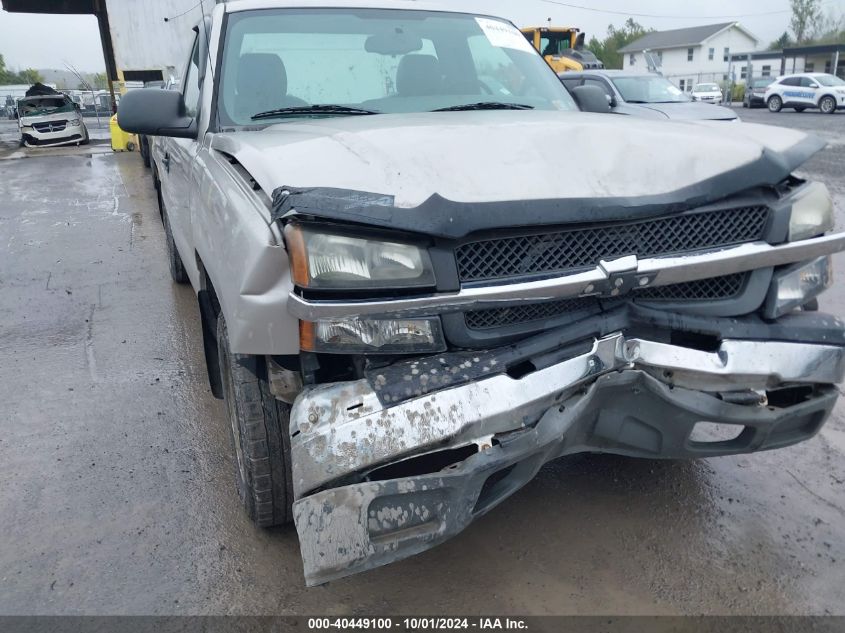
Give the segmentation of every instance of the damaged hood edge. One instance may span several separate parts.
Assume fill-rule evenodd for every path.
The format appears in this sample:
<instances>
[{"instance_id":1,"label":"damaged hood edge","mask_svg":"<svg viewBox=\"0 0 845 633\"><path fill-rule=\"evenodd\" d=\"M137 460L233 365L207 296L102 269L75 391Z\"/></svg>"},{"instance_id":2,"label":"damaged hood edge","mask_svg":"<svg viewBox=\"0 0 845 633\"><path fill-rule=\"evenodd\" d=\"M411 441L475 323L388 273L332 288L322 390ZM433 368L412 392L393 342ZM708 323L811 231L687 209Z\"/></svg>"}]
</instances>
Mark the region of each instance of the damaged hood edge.
<instances>
[{"instance_id":1,"label":"damaged hood edge","mask_svg":"<svg viewBox=\"0 0 845 633\"><path fill-rule=\"evenodd\" d=\"M433 125L431 114L332 119L278 125L259 131L215 134L211 148L233 155L267 192L273 194L272 220L295 214L396 229L455 239L473 231L518 225L523 226L641 217L702 206L754 187L776 185L826 145L822 140L804 133L767 126L716 122L672 123L631 121L606 115L547 113L527 124L501 123L498 116L485 116L481 126L474 115L465 125ZM547 147L554 136L570 137L570 154L583 154L576 171L568 172L560 161L551 162L528 152L528 147ZM609 143L598 152L589 148L590 138L600 132ZM451 153L441 145L450 138L464 142ZM394 139L405 136L401 152ZM518 145L507 152L501 149L509 142ZM507 183L504 172L515 175ZM490 138L499 149L492 152ZM377 126L367 122L382 119Z\"/></svg>"}]
</instances>

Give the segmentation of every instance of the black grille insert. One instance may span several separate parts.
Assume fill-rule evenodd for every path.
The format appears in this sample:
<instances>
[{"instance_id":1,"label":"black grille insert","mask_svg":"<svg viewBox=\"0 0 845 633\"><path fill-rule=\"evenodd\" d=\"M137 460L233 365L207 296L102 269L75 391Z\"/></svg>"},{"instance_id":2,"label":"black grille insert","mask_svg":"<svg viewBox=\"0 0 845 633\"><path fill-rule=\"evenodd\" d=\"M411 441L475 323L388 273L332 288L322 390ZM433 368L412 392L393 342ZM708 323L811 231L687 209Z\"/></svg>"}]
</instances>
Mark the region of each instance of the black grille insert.
<instances>
[{"instance_id":1,"label":"black grille insert","mask_svg":"<svg viewBox=\"0 0 845 633\"><path fill-rule=\"evenodd\" d=\"M759 240L763 238L769 214L768 206L749 206L744 207L694 213L626 223L601 225L549 233L491 239L464 244L457 247L456 255L460 279L464 282L489 280L552 273L578 268L595 266L603 259L634 255L640 258L706 249Z\"/></svg>"},{"instance_id":2,"label":"black grille insert","mask_svg":"<svg viewBox=\"0 0 845 633\"><path fill-rule=\"evenodd\" d=\"M469 312L465 313L465 321L468 328L474 330L491 329L552 318L561 315L591 310L598 310L599 306L598 301L594 298L578 298L552 302L529 304L523 304L506 308L498 308Z\"/></svg>"},{"instance_id":3,"label":"black grille insert","mask_svg":"<svg viewBox=\"0 0 845 633\"><path fill-rule=\"evenodd\" d=\"M692 301L725 300L735 298L740 295L744 288L748 273L740 273L701 280L639 290L635 293L635 298L651 301Z\"/></svg>"},{"instance_id":4,"label":"black grille insert","mask_svg":"<svg viewBox=\"0 0 845 633\"><path fill-rule=\"evenodd\" d=\"M527 303L505 308L495 308L464 313L467 328L474 330L487 330L534 322L580 312L597 312L602 308L598 299L588 297L533 304ZM692 302L730 300L738 297L744 290L749 273L740 273L725 276L658 287L635 290L630 298L658 302ZM613 298L613 302L621 301Z\"/></svg>"}]
</instances>

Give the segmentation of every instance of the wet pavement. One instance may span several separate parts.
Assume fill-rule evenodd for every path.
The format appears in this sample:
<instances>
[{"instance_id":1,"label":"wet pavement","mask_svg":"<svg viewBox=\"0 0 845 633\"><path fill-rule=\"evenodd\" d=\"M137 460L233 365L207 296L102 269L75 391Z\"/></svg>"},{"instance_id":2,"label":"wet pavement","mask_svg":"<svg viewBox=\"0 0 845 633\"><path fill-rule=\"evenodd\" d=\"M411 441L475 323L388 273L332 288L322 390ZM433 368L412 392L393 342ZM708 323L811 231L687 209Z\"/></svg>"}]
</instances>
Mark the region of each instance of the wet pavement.
<instances>
[{"instance_id":1,"label":"wet pavement","mask_svg":"<svg viewBox=\"0 0 845 633\"><path fill-rule=\"evenodd\" d=\"M583 455L548 464L535 481L449 543L410 560L314 589L305 589L296 536L293 529L259 530L244 517L234 484L234 467L224 408L207 389L196 300L191 290L170 283L164 241L149 176L137 154L113 154L100 147L19 154L10 124L0 121L0 418L0 614L376 614L380 613L549 614L845 614L845 406L841 403L821 435L807 443L773 453L695 462L661 462ZM746 119L815 129L833 144L805 167L806 175L825 180L837 197L840 227L845 226L845 115L742 113ZM838 285L822 299L822 309L845 315L845 259L838 257Z\"/></svg>"}]
</instances>

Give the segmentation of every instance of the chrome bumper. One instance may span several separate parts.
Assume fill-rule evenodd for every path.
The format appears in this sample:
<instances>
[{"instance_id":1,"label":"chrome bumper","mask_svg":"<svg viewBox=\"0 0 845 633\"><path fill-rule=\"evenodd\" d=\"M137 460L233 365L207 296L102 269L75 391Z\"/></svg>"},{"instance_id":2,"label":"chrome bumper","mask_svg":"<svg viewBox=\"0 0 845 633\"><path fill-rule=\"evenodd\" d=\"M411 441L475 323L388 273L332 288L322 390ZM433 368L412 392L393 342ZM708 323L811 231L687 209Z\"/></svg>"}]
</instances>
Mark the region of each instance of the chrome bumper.
<instances>
[{"instance_id":1,"label":"chrome bumper","mask_svg":"<svg viewBox=\"0 0 845 633\"><path fill-rule=\"evenodd\" d=\"M475 444L481 447L489 445L493 436L533 425L546 411L605 373L637 369L669 385L709 393L770 390L785 384L836 384L845 378L845 351L844 347L777 342L724 341L717 352L711 353L633 338L619 333L594 341L591 351L518 379L502 374L393 405L381 403L378 393L366 380L315 387L298 396L291 413L293 487L297 500L337 480L430 451Z\"/></svg>"},{"instance_id":2,"label":"chrome bumper","mask_svg":"<svg viewBox=\"0 0 845 633\"><path fill-rule=\"evenodd\" d=\"M834 384L845 378L845 348L826 345L728 340L714 354L633 338L618 333L595 341L590 351L518 379L503 374L390 406L381 404L377 393L365 380L313 388L299 396L291 413L292 455L295 495L294 511L307 584L314 585L387 564L431 548L453 536L531 480L544 463L562 456L588 451L654 458L683 458L738 454L783 447L809 438L821 428L839 396ZM765 391L788 385L814 384L813 397L789 406L766 406ZM702 422L732 425L742 432L728 441L695 441L692 430ZM431 457L465 448L447 467L416 463L411 459L422 455ZM733 401L726 393L752 394L760 392L760 398ZM387 464L395 470L379 472Z\"/></svg>"}]
</instances>

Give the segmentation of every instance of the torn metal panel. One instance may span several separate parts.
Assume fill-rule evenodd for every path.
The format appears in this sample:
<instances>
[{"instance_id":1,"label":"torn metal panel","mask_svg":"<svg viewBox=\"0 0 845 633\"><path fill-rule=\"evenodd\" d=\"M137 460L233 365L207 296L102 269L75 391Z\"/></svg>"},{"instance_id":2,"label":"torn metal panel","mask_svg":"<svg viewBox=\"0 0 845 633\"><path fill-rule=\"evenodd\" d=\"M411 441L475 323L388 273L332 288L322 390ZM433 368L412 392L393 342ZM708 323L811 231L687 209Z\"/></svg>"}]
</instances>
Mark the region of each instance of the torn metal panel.
<instances>
[{"instance_id":1,"label":"torn metal panel","mask_svg":"<svg viewBox=\"0 0 845 633\"><path fill-rule=\"evenodd\" d=\"M297 499L352 474L360 476L377 467L427 452L465 445L480 438L533 426L546 410L600 375L621 370L643 369L664 383L711 393L770 389L782 384L833 384L841 381L845 372L845 350L841 346L725 340L717 352L707 352L615 334L594 341L589 350L516 379L503 373L394 404L383 403L377 392L384 382L371 386L366 380L316 387L305 392L295 402L291 415L293 485Z\"/></svg>"},{"instance_id":2,"label":"torn metal panel","mask_svg":"<svg viewBox=\"0 0 845 633\"><path fill-rule=\"evenodd\" d=\"M316 493L293 504L307 584L312 586L394 562L431 548L463 530L466 526L529 482L544 463L563 455L589 451L653 458L685 458L732 454L783 447L809 438L819 430L839 395L834 387L821 388L813 398L784 409L725 402L714 395L670 387L637 370L601 375L586 391L577 393L545 411L535 426L499 436L491 446L440 472L386 481L366 482ZM704 420L744 428L733 440L710 443L689 441L695 425Z\"/></svg>"}]
</instances>

